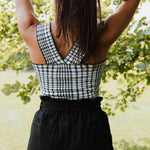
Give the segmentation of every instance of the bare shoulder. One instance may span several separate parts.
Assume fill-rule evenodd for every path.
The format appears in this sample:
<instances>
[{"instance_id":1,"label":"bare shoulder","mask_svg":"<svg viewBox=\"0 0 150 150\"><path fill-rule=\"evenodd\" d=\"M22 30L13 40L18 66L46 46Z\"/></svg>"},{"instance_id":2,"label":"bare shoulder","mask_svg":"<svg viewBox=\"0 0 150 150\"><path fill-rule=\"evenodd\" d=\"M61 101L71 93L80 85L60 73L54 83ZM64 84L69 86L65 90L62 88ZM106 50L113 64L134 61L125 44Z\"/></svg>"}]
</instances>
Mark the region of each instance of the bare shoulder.
<instances>
[{"instance_id":1,"label":"bare shoulder","mask_svg":"<svg viewBox=\"0 0 150 150\"><path fill-rule=\"evenodd\" d=\"M20 33L23 40L24 40L28 47L30 54L31 61L36 64L44 64L46 63L40 48L37 40L37 25L41 22L38 22L29 27L21 33Z\"/></svg>"}]
</instances>

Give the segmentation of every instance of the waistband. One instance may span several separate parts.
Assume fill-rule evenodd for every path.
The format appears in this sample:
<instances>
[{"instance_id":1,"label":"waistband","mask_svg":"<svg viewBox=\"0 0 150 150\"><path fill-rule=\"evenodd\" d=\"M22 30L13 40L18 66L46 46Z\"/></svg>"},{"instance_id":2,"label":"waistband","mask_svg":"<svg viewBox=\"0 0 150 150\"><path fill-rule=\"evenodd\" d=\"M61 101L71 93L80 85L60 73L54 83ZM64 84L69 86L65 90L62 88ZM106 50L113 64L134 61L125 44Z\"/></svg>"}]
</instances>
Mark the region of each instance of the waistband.
<instances>
[{"instance_id":1,"label":"waistband","mask_svg":"<svg viewBox=\"0 0 150 150\"><path fill-rule=\"evenodd\" d=\"M43 109L51 111L87 111L92 110L101 109L101 102L103 99L103 97L99 97L86 99L74 100L64 99L52 98L49 96L40 96L41 101L40 108L41 109Z\"/></svg>"}]
</instances>

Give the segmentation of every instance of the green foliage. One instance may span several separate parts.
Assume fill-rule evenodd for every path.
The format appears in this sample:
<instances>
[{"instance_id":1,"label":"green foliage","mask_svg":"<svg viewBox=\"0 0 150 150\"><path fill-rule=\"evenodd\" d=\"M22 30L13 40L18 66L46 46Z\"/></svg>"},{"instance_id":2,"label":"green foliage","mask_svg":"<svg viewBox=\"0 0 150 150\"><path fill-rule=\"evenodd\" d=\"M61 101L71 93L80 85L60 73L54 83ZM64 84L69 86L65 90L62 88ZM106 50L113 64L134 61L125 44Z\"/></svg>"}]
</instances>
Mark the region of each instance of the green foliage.
<instances>
[{"instance_id":1,"label":"green foliage","mask_svg":"<svg viewBox=\"0 0 150 150\"><path fill-rule=\"evenodd\" d=\"M4 84L4 89L2 89L2 92L6 95L10 95L12 93L18 92L20 88L20 82L18 81L15 82L17 83L10 85L12 84Z\"/></svg>"},{"instance_id":2,"label":"green foliage","mask_svg":"<svg viewBox=\"0 0 150 150\"><path fill-rule=\"evenodd\" d=\"M17 97L21 97L21 100L23 100L24 104L30 101L31 100L30 96L34 93L38 94L37 93L39 89L40 90L38 86L39 86L39 83L36 77L33 77L32 75L28 77L30 80L30 82L25 85L26 84L22 84L21 89L18 94Z\"/></svg>"},{"instance_id":3,"label":"green foliage","mask_svg":"<svg viewBox=\"0 0 150 150\"><path fill-rule=\"evenodd\" d=\"M104 72L102 77L102 81L105 85L110 79L116 80L120 86L118 94L114 96L114 93L108 93L107 90L100 89L100 95L104 96L105 102L103 109L110 115L115 115L115 110L118 109L122 111L126 111L125 110L131 102L136 101L136 98L143 93L145 87L150 85L150 28L148 25L150 22L144 17L137 21L138 20L133 19L132 21L124 32L113 45L110 49L106 63L104 68ZM0 12L1 16L0 21L0 32L1 30L0 39L0 71L3 71L7 69L18 70L25 68L32 68L31 62L29 56L29 52L18 31L17 23L17 19L15 11L14 1L10 0L5 1L0 1ZM35 93L39 92L39 85L38 81L36 77L30 76L29 78L29 82L25 84L21 84L17 80L15 84L4 84L2 91L5 95L9 95L13 93L17 93L17 96L21 98L25 104L30 101L30 96ZM54 19L54 8L53 1L44 0L40 1L36 0L33 0L33 6L35 11L35 15L43 22L50 21ZM117 8L121 4L122 0L104 0L102 3L103 18L106 18L109 14L113 13L113 9L108 8L112 4ZM136 25L135 29L131 33L132 25ZM145 3L145 0L140 1Z\"/></svg>"},{"instance_id":4,"label":"green foliage","mask_svg":"<svg viewBox=\"0 0 150 150\"><path fill-rule=\"evenodd\" d=\"M18 81L17 80L15 84L4 84L4 89L3 87L2 91L5 95L9 95L13 93L18 93L17 96L17 97L21 97L21 101L22 99L24 103L25 104L31 100L30 96L34 94L34 93L37 94L40 89L38 80L37 79L37 78L31 75L27 78L30 80L27 84L22 84Z\"/></svg>"}]
</instances>

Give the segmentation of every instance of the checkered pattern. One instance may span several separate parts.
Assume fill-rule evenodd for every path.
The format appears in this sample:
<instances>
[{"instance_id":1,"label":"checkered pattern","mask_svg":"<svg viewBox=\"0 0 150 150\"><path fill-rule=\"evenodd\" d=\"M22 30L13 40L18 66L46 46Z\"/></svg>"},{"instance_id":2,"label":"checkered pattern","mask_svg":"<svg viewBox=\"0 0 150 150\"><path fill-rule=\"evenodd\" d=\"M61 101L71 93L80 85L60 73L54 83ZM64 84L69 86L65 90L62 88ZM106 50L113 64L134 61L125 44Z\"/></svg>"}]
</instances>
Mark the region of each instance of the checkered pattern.
<instances>
[{"instance_id":1,"label":"checkered pattern","mask_svg":"<svg viewBox=\"0 0 150 150\"><path fill-rule=\"evenodd\" d=\"M99 89L100 81L105 61L98 64L97 69L93 70L94 65L90 64L81 66L79 65L81 61L84 56L84 54L80 55L80 57L77 57L77 53L79 49L78 41L75 42L67 55L64 59L62 59L57 50L52 36L51 34L50 23L46 23L46 24L39 23L37 26L37 40L42 53L45 59L46 63L41 65L32 63L40 84L40 88L42 93L42 95L48 95L53 98L57 98L73 100L81 99L86 98L93 98L99 96Z\"/></svg>"},{"instance_id":2,"label":"checkered pattern","mask_svg":"<svg viewBox=\"0 0 150 150\"><path fill-rule=\"evenodd\" d=\"M61 54L59 54L54 42L53 38L51 34L51 23L52 22L44 24L40 23L37 26L37 38L39 46L42 52L47 64L70 64L72 63L79 64L82 59L84 56L83 54L82 56L80 52L80 57L77 57L77 54L79 47L77 39L75 43L74 43L66 57L63 60L60 55Z\"/></svg>"}]
</instances>

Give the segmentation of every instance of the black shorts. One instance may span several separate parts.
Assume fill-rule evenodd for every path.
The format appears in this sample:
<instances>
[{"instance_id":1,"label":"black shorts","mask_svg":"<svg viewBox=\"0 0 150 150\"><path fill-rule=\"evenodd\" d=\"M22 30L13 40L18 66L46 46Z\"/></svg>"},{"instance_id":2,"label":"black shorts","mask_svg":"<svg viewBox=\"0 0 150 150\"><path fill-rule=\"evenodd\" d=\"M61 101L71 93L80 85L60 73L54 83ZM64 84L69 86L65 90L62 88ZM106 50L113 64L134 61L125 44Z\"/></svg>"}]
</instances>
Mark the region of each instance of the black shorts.
<instances>
[{"instance_id":1,"label":"black shorts","mask_svg":"<svg viewBox=\"0 0 150 150\"><path fill-rule=\"evenodd\" d=\"M98 97L93 99L73 100L59 99L53 99L49 97L45 96L40 96L41 100L40 109L36 111L33 119L31 128L30 133L27 150L113 150L112 139L108 118L105 112L101 110L100 104L102 100L102 97Z\"/></svg>"}]
</instances>

